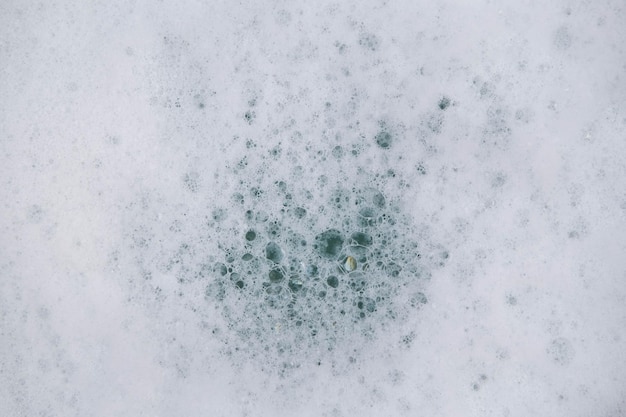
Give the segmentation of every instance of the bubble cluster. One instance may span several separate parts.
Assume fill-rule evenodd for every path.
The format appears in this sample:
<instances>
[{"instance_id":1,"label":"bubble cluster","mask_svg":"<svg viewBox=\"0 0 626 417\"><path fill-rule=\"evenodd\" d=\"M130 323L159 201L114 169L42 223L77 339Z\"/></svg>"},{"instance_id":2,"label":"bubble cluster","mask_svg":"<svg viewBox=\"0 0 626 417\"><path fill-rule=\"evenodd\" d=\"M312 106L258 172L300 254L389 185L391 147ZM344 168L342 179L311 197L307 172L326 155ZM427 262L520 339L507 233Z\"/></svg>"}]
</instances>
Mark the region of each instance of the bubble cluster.
<instances>
[{"instance_id":1,"label":"bubble cluster","mask_svg":"<svg viewBox=\"0 0 626 417\"><path fill-rule=\"evenodd\" d=\"M303 366L327 363L334 369L347 369L378 348L380 339L410 347L414 330L405 328L428 301L428 283L433 272L445 264L450 254L435 239L431 223L414 201L406 201L409 183L429 174L422 164L416 167L419 177L397 165L404 129L398 124L380 120L366 133L344 140L330 137L315 141L294 133L286 141L234 137L224 166L213 171L205 169L199 163L180 170L178 188L161 195L146 191L128 208L135 211L134 222L128 226L127 251L121 249L110 255L111 267L131 261L138 269L128 280L131 295L155 316L177 323L179 319L198 331L183 341L174 323L160 337L194 348L209 343L222 359L237 365L250 364L267 373L286 372Z\"/></svg>"},{"instance_id":2,"label":"bubble cluster","mask_svg":"<svg viewBox=\"0 0 626 417\"><path fill-rule=\"evenodd\" d=\"M356 337L371 339L427 302L424 288L432 269L443 264L448 255L445 250L429 242L427 233L419 228L410 217L402 213L398 201L388 197L371 181L364 181L346 186L332 185L322 178L315 189L282 180L266 181L265 185L242 182L233 191L233 205L228 212L234 226L229 229L228 245L221 245L206 286L205 297L207 302L216 304L231 332L225 343L230 353L256 359L275 369L286 363L298 365L302 361L324 360L338 348Z\"/></svg>"}]
</instances>

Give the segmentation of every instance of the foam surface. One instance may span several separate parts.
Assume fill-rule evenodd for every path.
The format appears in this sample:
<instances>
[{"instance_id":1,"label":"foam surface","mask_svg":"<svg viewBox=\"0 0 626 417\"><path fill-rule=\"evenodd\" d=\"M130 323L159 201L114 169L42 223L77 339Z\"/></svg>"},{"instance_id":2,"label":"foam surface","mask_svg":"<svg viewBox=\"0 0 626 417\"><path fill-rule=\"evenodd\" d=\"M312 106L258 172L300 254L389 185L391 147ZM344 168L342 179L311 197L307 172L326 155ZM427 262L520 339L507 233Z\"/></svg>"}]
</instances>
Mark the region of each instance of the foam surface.
<instances>
[{"instance_id":1,"label":"foam surface","mask_svg":"<svg viewBox=\"0 0 626 417\"><path fill-rule=\"evenodd\" d=\"M181 416L340 416L367 415L620 416L626 414L625 303L626 197L623 186L626 169L625 15L620 1L505 4L446 2L89 2L62 1L52 4L5 2L0 11L0 416Z\"/></svg>"}]
</instances>

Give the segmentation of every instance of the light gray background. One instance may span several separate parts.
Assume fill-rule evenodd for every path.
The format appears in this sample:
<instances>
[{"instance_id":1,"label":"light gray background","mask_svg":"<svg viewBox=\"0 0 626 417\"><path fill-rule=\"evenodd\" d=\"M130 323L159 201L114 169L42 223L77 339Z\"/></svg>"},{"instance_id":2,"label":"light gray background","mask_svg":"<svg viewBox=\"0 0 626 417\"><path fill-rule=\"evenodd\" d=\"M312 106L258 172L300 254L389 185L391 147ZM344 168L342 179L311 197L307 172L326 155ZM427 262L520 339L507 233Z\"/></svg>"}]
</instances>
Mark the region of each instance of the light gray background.
<instances>
[{"instance_id":1,"label":"light gray background","mask_svg":"<svg viewBox=\"0 0 626 417\"><path fill-rule=\"evenodd\" d=\"M492 1L242 2L200 1L56 2L2 1L0 10L0 416L530 416L626 416L626 186L626 80L626 3L605 1ZM309 176L292 183L315 188L318 175L333 176L333 163L317 164L315 154L330 160L333 146L360 147L361 156L335 162L346 183L358 182L358 167L375 172L394 168L403 185L386 191L416 223L428 225L432 241L448 249L450 257L425 286L428 303L360 349L359 362L341 370L306 363L282 378L249 362L235 363L203 324L221 320L203 294L204 283L188 289L184 303L176 294L181 286L166 272L142 284L140 267L172 254L170 225L177 224L195 247L184 261L193 266L216 254L216 239L229 240L228 232L216 230L202 240L196 229L213 207L233 205L228 191L240 180L231 169L245 153L253 166L262 166L270 151L280 144L284 157L266 166L276 178L292 179L294 167L301 164ZM386 151L373 141L380 120L394 127L394 144ZM409 348L397 343L407 331L415 337ZM255 117L251 125L244 120L252 99ZM443 96L451 100L445 112L437 106ZM247 139L258 144L253 153L245 149Z\"/></svg>"}]
</instances>

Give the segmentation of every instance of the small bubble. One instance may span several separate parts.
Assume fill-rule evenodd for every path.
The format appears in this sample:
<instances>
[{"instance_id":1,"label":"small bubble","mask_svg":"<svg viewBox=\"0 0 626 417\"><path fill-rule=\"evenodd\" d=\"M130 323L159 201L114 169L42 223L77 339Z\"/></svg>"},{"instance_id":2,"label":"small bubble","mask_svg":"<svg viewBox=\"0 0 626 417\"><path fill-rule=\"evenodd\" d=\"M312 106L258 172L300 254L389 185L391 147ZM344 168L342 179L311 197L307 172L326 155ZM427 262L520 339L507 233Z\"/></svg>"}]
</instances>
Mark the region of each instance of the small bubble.
<instances>
[{"instance_id":1,"label":"small bubble","mask_svg":"<svg viewBox=\"0 0 626 417\"><path fill-rule=\"evenodd\" d=\"M313 277L317 276L319 271L317 266L315 265L309 264L308 266L307 264L305 271L308 276Z\"/></svg>"},{"instance_id":2,"label":"small bubble","mask_svg":"<svg viewBox=\"0 0 626 417\"><path fill-rule=\"evenodd\" d=\"M428 303L427 297L421 292L417 293L411 297L410 301L410 305L415 308Z\"/></svg>"},{"instance_id":3,"label":"small bubble","mask_svg":"<svg viewBox=\"0 0 626 417\"><path fill-rule=\"evenodd\" d=\"M299 219L302 219L306 214L306 209L305 209L301 207L296 207L293 211L295 216Z\"/></svg>"},{"instance_id":4,"label":"small bubble","mask_svg":"<svg viewBox=\"0 0 626 417\"><path fill-rule=\"evenodd\" d=\"M357 308L361 310L364 310L370 313L375 311L376 309L376 303L373 299L365 297L366 298L360 298L357 303Z\"/></svg>"},{"instance_id":5,"label":"small bubble","mask_svg":"<svg viewBox=\"0 0 626 417\"><path fill-rule=\"evenodd\" d=\"M277 269L271 269L268 275L270 282L275 283L281 282L284 278L284 274L282 270L277 268Z\"/></svg>"},{"instance_id":6,"label":"small bubble","mask_svg":"<svg viewBox=\"0 0 626 417\"><path fill-rule=\"evenodd\" d=\"M231 198L234 203L239 204L243 204L244 202L244 196L240 193L234 193Z\"/></svg>"},{"instance_id":7,"label":"small bubble","mask_svg":"<svg viewBox=\"0 0 626 417\"><path fill-rule=\"evenodd\" d=\"M282 152L280 145L278 145L269 150L270 155L276 159L277 159L281 156Z\"/></svg>"},{"instance_id":8,"label":"small bubble","mask_svg":"<svg viewBox=\"0 0 626 417\"><path fill-rule=\"evenodd\" d=\"M214 269L217 272L222 276L225 276L227 273L227 266L222 263L216 263Z\"/></svg>"},{"instance_id":9,"label":"small bubble","mask_svg":"<svg viewBox=\"0 0 626 417\"><path fill-rule=\"evenodd\" d=\"M391 134L388 132L384 130L380 132L375 136L375 140L378 146L383 149L388 149L391 147L393 140Z\"/></svg>"},{"instance_id":10,"label":"small bubble","mask_svg":"<svg viewBox=\"0 0 626 417\"><path fill-rule=\"evenodd\" d=\"M444 110L448 108L450 104L450 100L449 98L444 96L444 97L441 98L438 104L438 107L442 110Z\"/></svg>"},{"instance_id":11,"label":"small bubble","mask_svg":"<svg viewBox=\"0 0 626 417\"><path fill-rule=\"evenodd\" d=\"M335 288L337 288L339 283L338 278L335 276L329 276L327 279L327 283L330 287Z\"/></svg>"},{"instance_id":12,"label":"small bubble","mask_svg":"<svg viewBox=\"0 0 626 417\"><path fill-rule=\"evenodd\" d=\"M275 239L279 237L280 237L282 230L282 224L278 221L274 220L274 221L269 222L266 229L267 233L270 238L271 239Z\"/></svg>"},{"instance_id":13,"label":"small bubble","mask_svg":"<svg viewBox=\"0 0 626 417\"><path fill-rule=\"evenodd\" d=\"M351 238L355 244L362 246L371 246L373 241L372 237L369 234L361 232L354 232L351 236Z\"/></svg>"},{"instance_id":14,"label":"small bubble","mask_svg":"<svg viewBox=\"0 0 626 417\"><path fill-rule=\"evenodd\" d=\"M378 37L374 34L372 33L362 33L359 39L359 44L363 47L372 51L376 51L379 47L380 45L380 41Z\"/></svg>"},{"instance_id":15,"label":"small bubble","mask_svg":"<svg viewBox=\"0 0 626 417\"><path fill-rule=\"evenodd\" d=\"M506 300L507 304L513 306L517 305L517 298L514 296L510 294L508 296L507 294Z\"/></svg>"},{"instance_id":16,"label":"small bubble","mask_svg":"<svg viewBox=\"0 0 626 417\"><path fill-rule=\"evenodd\" d=\"M362 292L366 287L367 283L365 277L362 273L358 272L353 272L349 274L349 285L354 291L358 292Z\"/></svg>"},{"instance_id":17,"label":"small bubble","mask_svg":"<svg viewBox=\"0 0 626 417\"><path fill-rule=\"evenodd\" d=\"M301 290L303 286L303 281L296 277L292 277L289 282L288 285L290 289L294 292L297 292Z\"/></svg>"},{"instance_id":18,"label":"small bubble","mask_svg":"<svg viewBox=\"0 0 626 417\"><path fill-rule=\"evenodd\" d=\"M250 190L250 195L253 197L258 198L262 197L263 193L263 191L257 187L252 187Z\"/></svg>"},{"instance_id":19,"label":"small bubble","mask_svg":"<svg viewBox=\"0 0 626 417\"><path fill-rule=\"evenodd\" d=\"M358 223L360 227L369 227L376 226L377 221L376 218L376 211L371 207L362 207L358 212L359 216Z\"/></svg>"},{"instance_id":20,"label":"small bubble","mask_svg":"<svg viewBox=\"0 0 626 417\"><path fill-rule=\"evenodd\" d=\"M336 146L335 146L331 152L332 156L336 158L337 159L341 159L344 155L344 151L342 147L338 145Z\"/></svg>"},{"instance_id":21,"label":"small bubble","mask_svg":"<svg viewBox=\"0 0 626 417\"><path fill-rule=\"evenodd\" d=\"M199 184L199 174L196 172L190 172L185 174L184 179L183 179L186 187L190 192L195 193L199 190L200 185Z\"/></svg>"},{"instance_id":22,"label":"small bubble","mask_svg":"<svg viewBox=\"0 0 626 417\"><path fill-rule=\"evenodd\" d=\"M399 276L402 269L399 265L393 262L392 262L385 266L385 269L387 273L387 274L394 278Z\"/></svg>"},{"instance_id":23,"label":"small bubble","mask_svg":"<svg viewBox=\"0 0 626 417\"><path fill-rule=\"evenodd\" d=\"M254 120L256 117L256 113L253 111L248 111L244 114L244 118L246 122L250 125L254 122Z\"/></svg>"},{"instance_id":24,"label":"small bubble","mask_svg":"<svg viewBox=\"0 0 626 417\"><path fill-rule=\"evenodd\" d=\"M260 223L262 223L266 222L269 218L268 214L262 211L258 211L255 216L255 220Z\"/></svg>"},{"instance_id":25,"label":"small bubble","mask_svg":"<svg viewBox=\"0 0 626 417\"><path fill-rule=\"evenodd\" d=\"M227 218L227 211L221 208L218 208L213 210L212 215L213 220L220 222Z\"/></svg>"}]
</instances>

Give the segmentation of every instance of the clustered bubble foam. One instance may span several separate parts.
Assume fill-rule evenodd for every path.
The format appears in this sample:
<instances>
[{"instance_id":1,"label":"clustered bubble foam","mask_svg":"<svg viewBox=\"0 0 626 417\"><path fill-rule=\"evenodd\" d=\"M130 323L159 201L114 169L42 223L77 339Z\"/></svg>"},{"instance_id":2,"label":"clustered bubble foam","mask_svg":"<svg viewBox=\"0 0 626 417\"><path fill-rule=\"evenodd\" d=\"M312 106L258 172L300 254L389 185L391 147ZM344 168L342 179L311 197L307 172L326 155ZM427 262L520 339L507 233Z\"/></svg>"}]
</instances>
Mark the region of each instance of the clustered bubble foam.
<instances>
[{"instance_id":1,"label":"clustered bubble foam","mask_svg":"<svg viewBox=\"0 0 626 417\"><path fill-rule=\"evenodd\" d=\"M207 302L217 303L234 339L229 341L230 348L251 358L258 357L271 368L280 370L280 364L298 365L299 360L323 360L339 346L356 337L373 337L428 301L423 291L432 269L447 258L448 252L429 243L427 234L413 223L409 217L401 212L398 202L387 197L377 186L375 175L364 175L349 187L332 184L323 178L317 182L317 189L309 189L306 184L278 179L267 182L266 186L243 182L233 191L229 216L236 226L223 229L228 236L220 246L221 254L217 255L205 293ZM381 187L388 181L378 178Z\"/></svg>"},{"instance_id":2,"label":"clustered bubble foam","mask_svg":"<svg viewBox=\"0 0 626 417\"><path fill-rule=\"evenodd\" d=\"M222 319L211 336L221 339L223 354L238 363L249 361L270 372L282 371L306 363L344 361L346 355L358 356L360 349L389 329L402 323L427 301L426 286L432 270L443 264L448 256L447 251L432 241L427 225L415 221L413 213L404 213L401 190L405 182L390 168L368 171L361 166L357 171L347 173L338 159L360 157L338 151L339 146L330 146L325 154L311 150L304 157L318 159L318 164L300 164L302 157L279 145L262 150L248 143L244 152L215 179L217 194L204 194L200 186L189 188L189 175L182 176L181 186L197 200L205 215L191 219L178 216L160 240L160 248L140 262L143 270L152 271L163 280L177 281L169 290L198 315L198 322L206 322L209 311L217 311ZM377 152L387 152L378 133L369 146ZM181 229L185 223L204 218L203 224ZM166 261L149 262L150 257ZM153 289L159 295L163 291L158 287Z\"/></svg>"}]
</instances>

